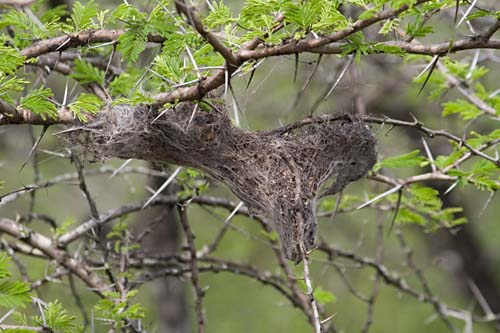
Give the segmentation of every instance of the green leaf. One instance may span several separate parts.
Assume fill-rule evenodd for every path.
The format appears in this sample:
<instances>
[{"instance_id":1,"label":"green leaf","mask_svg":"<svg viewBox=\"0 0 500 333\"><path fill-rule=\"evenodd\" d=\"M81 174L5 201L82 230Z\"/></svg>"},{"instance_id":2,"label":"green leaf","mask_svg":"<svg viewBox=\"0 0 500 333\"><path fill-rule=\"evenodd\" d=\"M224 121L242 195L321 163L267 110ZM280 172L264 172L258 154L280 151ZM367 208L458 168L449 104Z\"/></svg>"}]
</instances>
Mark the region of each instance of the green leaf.
<instances>
[{"instance_id":1,"label":"green leaf","mask_svg":"<svg viewBox=\"0 0 500 333\"><path fill-rule=\"evenodd\" d=\"M338 10L339 4L334 1L326 1L322 7L317 21L313 25L313 30L318 33L328 33L339 30L348 28L351 22Z\"/></svg>"},{"instance_id":2,"label":"green leaf","mask_svg":"<svg viewBox=\"0 0 500 333\"><path fill-rule=\"evenodd\" d=\"M100 70L84 60L78 59L74 61L73 73L68 76L78 81L82 84L97 83L103 87L105 76L104 71Z\"/></svg>"},{"instance_id":3,"label":"green leaf","mask_svg":"<svg viewBox=\"0 0 500 333\"><path fill-rule=\"evenodd\" d=\"M379 31L379 34L385 35L391 32L399 26L400 20L398 19L392 19L385 21L385 22Z\"/></svg>"},{"instance_id":4,"label":"green leaf","mask_svg":"<svg viewBox=\"0 0 500 333\"><path fill-rule=\"evenodd\" d=\"M8 26L18 28L14 31L16 32L14 39L16 46L21 47L27 46L27 44L31 43L30 39L40 39L48 36L48 30L46 26L36 24L34 20L28 16L25 12L18 10L12 10L3 16L0 20L0 29Z\"/></svg>"},{"instance_id":5,"label":"green leaf","mask_svg":"<svg viewBox=\"0 0 500 333\"><path fill-rule=\"evenodd\" d=\"M10 271L8 269L8 265L10 261L10 257L6 254L4 252L0 252L0 279L2 279L10 277L11 275Z\"/></svg>"},{"instance_id":6,"label":"green leaf","mask_svg":"<svg viewBox=\"0 0 500 333\"><path fill-rule=\"evenodd\" d=\"M154 60L153 65L154 63L154 70L163 77L172 82L181 82L183 78L184 73L183 66L184 66L183 61L179 57L164 55L158 55Z\"/></svg>"},{"instance_id":7,"label":"green leaf","mask_svg":"<svg viewBox=\"0 0 500 333\"><path fill-rule=\"evenodd\" d=\"M314 289L313 294L314 297L316 301L320 304L324 305L330 303L332 303L336 301L336 296L332 293L324 289L320 286L319 286ZM307 292L307 287L304 281L302 280L298 280L297 283L303 292Z\"/></svg>"},{"instance_id":8,"label":"green leaf","mask_svg":"<svg viewBox=\"0 0 500 333\"><path fill-rule=\"evenodd\" d=\"M142 12L134 6L124 3L117 7L113 14L113 17L126 22L127 31L119 37L117 50L121 52L126 59L133 62L137 60L139 55L145 48L148 34L152 32L153 28L146 19L146 14Z\"/></svg>"},{"instance_id":9,"label":"green leaf","mask_svg":"<svg viewBox=\"0 0 500 333\"><path fill-rule=\"evenodd\" d=\"M0 75L0 99L1 99L9 103L14 103L14 101L10 96L11 93L15 92L19 92L23 90L25 84L29 83L30 82L24 80L13 77L7 79L4 75Z\"/></svg>"},{"instance_id":10,"label":"green leaf","mask_svg":"<svg viewBox=\"0 0 500 333\"><path fill-rule=\"evenodd\" d=\"M417 205L421 207L424 205L430 207L437 209L441 209L442 203L438 196L439 192L432 188L418 185L414 185L410 187L410 191L413 195Z\"/></svg>"},{"instance_id":11,"label":"green leaf","mask_svg":"<svg viewBox=\"0 0 500 333\"><path fill-rule=\"evenodd\" d=\"M487 191L495 192L499 190L500 188L499 182L492 179L486 176L473 176L475 177L471 180L478 189L482 191L489 190Z\"/></svg>"},{"instance_id":12,"label":"green leaf","mask_svg":"<svg viewBox=\"0 0 500 333\"><path fill-rule=\"evenodd\" d=\"M107 239L118 238L124 238L125 233L128 229L129 224L126 220L122 220L117 223L113 224L112 231L105 235Z\"/></svg>"},{"instance_id":13,"label":"green leaf","mask_svg":"<svg viewBox=\"0 0 500 333\"><path fill-rule=\"evenodd\" d=\"M466 82L470 80L476 80L482 77L488 73L488 68L481 66L475 67L471 72L470 64L465 62L461 62L455 61L449 58L443 58L443 63L449 71L449 72L453 74L462 80Z\"/></svg>"},{"instance_id":14,"label":"green leaf","mask_svg":"<svg viewBox=\"0 0 500 333\"><path fill-rule=\"evenodd\" d=\"M146 47L147 36L150 30L149 27L144 27L138 26L130 29L125 33L120 36L118 40L119 43L117 48L123 55L128 60L133 62L137 60L139 55Z\"/></svg>"},{"instance_id":15,"label":"green leaf","mask_svg":"<svg viewBox=\"0 0 500 333\"><path fill-rule=\"evenodd\" d=\"M20 54L20 52L14 48L5 46L0 44L0 79L3 73L9 75L14 73L19 67L23 65L26 58Z\"/></svg>"},{"instance_id":16,"label":"green leaf","mask_svg":"<svg viewBox=\"0 0 500 333\"><path fill-rule=\"evenodd\" d=\"M63 222L61 226L55 229L52 229L53 237L53 238L57 238L68 231L70 226L72 226L75 222L75 218L70 216L71 217L67 217Z\"/></svg>"},{"instance_id":17,"label":"green leaf","mask_svg":"<svg viewBox=\"0 0 500 333\"><path fill-rule=\"evenodd\" d=\"M224 59L218 52L214 52L214 50L212 46L208 44L205 44L198 49L194 52L193 56L198 66L222 66L224 63ZM191 63L189 69L193 66Z\"/></svg>"},{"instance_id":18,"label":"green leaf","mask_svg":"<svg viewBox=\"0 0 500 333\"><path fill-rule=\"evenodd\" d=\"M377 13L378 9L379 8L375 7L366 10L360 14L358 18L361 20L365 20L370 18L374 16Z\"/></svg>"},{"instance_id":19,"label":"green leaf","mask_svg":"<svg viewBox=\"0 0 500 333\"><path fill-rule=\"evenodd\" d=\"M491 176L495 174L498 170L498 168L493 162L486 160L483 160L483 159L476 162L472 165L471 170L475 176Z\"/></svg>"},{"instance_id":20,"label":"green leaf","mask_svg":"<svg viewBox=\"0 0 500 333\"><path fill-rule=\"evenodd\" d=\"M15 323L22 326L28 326L29 324L28 319L25 313L19 312L20 311L16 311L12 314L12 318Z\"/></svg>"},{"instance_id":21,"label":"green leaf","mask_svg":"<svg viewBox=\"0 0 500 333\"><path fill-rule=\"evenodd\" d=\"M26 303L30 302L30 284L19 281L0 281L0 305L7 308L18 307L16 306L24 307Z\"/></svg>"},{"instance_id":22,"label":"green leaf","mask_svg":"<svg viewBox=\"0 0 500 333\"><path fill-rule=\"evenodd\" d=\"M104 294L106 298L99 301L95 306L96 313L101 317L106 319L106 323L114 326L114 328L121 328L125 324L124 319L130 320L141 319L145 317L145 313L143 307L139 304L128 304L128 301L135 295L135 291L128 292L126 296L126 301L121 301L119 293L108 291L102 294Z\"/></svg>"},{"instance_id":23,"label":"green leaf","mask_svg":"<svg viewBox=\"0 0 500 333\"><path fill-rule=\"evenodd\" d=\"M40 326L48 328L55 332L73 333L79 331L78 327L75 322L76 317L69 315L67 310L63 308L62 304L57 301L48 303L43 310L44 317L39 316L35 316L33 319L36 324Z\"/></svg>"},{"instance_id":24,"label":"green leaf","mask_svg":"<svg viewBox=\"0 0 500 333\"><path fill-rule=\"evenodd\" d=\"M165 56L177 58L180 63L179 54L180 50L184 51L187 45L190 49L196 49L205 42L200 38L198 34L190 30L185 33L175 33L170 35L168 39L164 41L161 56Z\"/></svg>"},{"instance_id":25,"label":"green leaf","mask_svg":"<svg viewBox=\"0 0 500 333\"><path fill-rule=\"evenodd\" d=\"M409 153L397 156L389 157L379 162L374 166L374 170L376 171L382 168L400 168L418 166L427 160L422 156L420 156L420 150L415 150Z\"/></svg>"},{"instance_id":26,"label":"green leaf","mask_svg":"<svg viewBox=\"0 0 500 333\"><path fill-rule=\"evenodd\" d=\"M321 11L324 1L320 0L312 0L296 4L288 1L285 5L285 20L291 23L296 24L299 28L306 29L312 25L317 20L320 15Z\"/></svg>"},{"instance_id":27,"label":"green leaf","mask_svg":"<svg viewBox=\"0 0 500 333\"><path fill-rule=\"evenodd\" d=\"M334 303L336 300L336 296L332 293L328 291L323 289L322 287L316 287L313 293L315 299L319 304L323 304L324 305L330 303Z\"/></svg>"},{"instance_id":28,"label":"green leaf","mask_svg":"<svg viewBox=\"0 0 500 333\"><path fill-rule=\"evenodd\" d=\"M218 26L222 26L237 21L232 16L231 10L225 5L223 1L214 1L212 4L213 11L212 9L209 14L203 20L204 24L210 29L212 29Z\"/></svg>"},{"instance_id":29,"label":"green leaf","mask_svg":"<svg viewBox=\"0 0 500 333\"><path fill-rule=\"evenodd\" d=\"M97 96L90 94L83 93L78 96L77 100L70 104L69 107L70 111L82 122L87 122L88 118L86 114L90 114L94 115L98 113L102 107L103 103Z\"/></svg>"},{"instance_id":30,"label":"green leaf","mask_svg":"<svg viewBox=\"0 0 500 333\"><path fill-rule=\"evenodd\" d=\"M398 214L396 218L396 221L400 223L413 223L424 226L428 223L428 220L423 216L405 207L401 207L398 212Z\"/></svg>"},{"instance_id":31,"label":"green leaf","mask_svg":"<svg viewBox=\"0 0 500 333\"><path fill-rule=\"evenodd\" d=\"M176 16L172 12L168 11L163 3L159 3L151 12L149 18L149 22L152 28L159 34L164 37L168 37L172 34L177 30L176 19L175 21Z\"/></svg>"},{"instance_id":32,"label":"green leaf","mask_svg":"<svg viewBox=\"0 0 500 333\"><path fill-rule=\"evenodd\" d=\"M142 74L143 74L141 70L135 66L131 65L127 66L127 70L122 72L119 76L115 77L112 82L108 86L109 91L112 97L127 97L134 93L134 88L140 79Z\"/></svg>"},{"instance_id":33,"label":"green leaf","mask_svg":"<svg viewBox=\"0 0 500 333\"><path fill-rule=\"evenodd\" d=\"M145 22L146 18L146 14L142 12L137 8L136 7L125 2L126 3L121 3L114 11L112 15L114 18L128 23L137 22Z\"/></svg>"},{"instance_id":34,"label":"green leaf","mask_svg":"<svg viewBox=\"0 0 500 333\"><path fill-rule=\"evenodd\" d=\"M27 109L40 116L44 119L48 116L56 119L58 115L56 107L49 99L54 96L53 95L52 91L48 88L39 87L41 88L36 89L31 92L25 97L21 98L20 107Z\"/></svg>"},{"instance_id":35,"label":"green leaf","mask_svg":"<svg viewBox=\"0 0 500 333\"><path fill-rule=\"evenodd\" d=\"M78 1L74 3L72 12L71 17L71 21L73 25L73 31L80 31L95 28L96 26L93 21L93 18L97 16L98 10L97 5L96 5L93 0L84 5Z\"/></svg>"},{"instance_id":36,"label":"green leaf","mask_svg":"<svg viewBox=\"0 0 500 333\"><path fill-rule=\"evenodd\" d=\"M409 22L406 28L406 33L411 36L416 38L420 38L424 37L429 34L434 32L434 28L431 26L426 26L425 27L424 22L421 18L417 18L416 22Z\"/></svg>"},{"instance_id":37,"label":"green leaf","mask_svg":"<svg viewBox=\"0 0 500 333\"><path fill-rule=\"evenodd\" d=\"M243 22L255 27L261 25L266 22L264 18L266 16L272 16L272 13L277 9L276 4L271 1L261 0L246 0L245 4L240 13L240 18Z\"/></svg>"},{"instance_id":38,"label":"green leaf","mask_svg":"<svg viewBox=\"0 0 500 333\"><path fill-rule=\"evenodd\" d=\"M472 104L464 100L460 99L454 102L447 102L443 103L443 115L446 116L453 114L457 114L465 120L469 120L477 118L478 116L482 114L482 111Z\"/></svg>"},{"instance_id":39,"label":"green leaf","mask_svg":"<svg viewBox=\"0 0 500 333\"><path fill-rule=\"evenodd\" d=\"M140 104L150 104L155 102L155 101L152 97L144 95L138 92L135 92L131 97L123 98L119 98L115 99L112 103L114 105L126 104L134 106Z\"/></svg>"},{"instance_id":40,"label":"green leaf","mask_svg":"<svg viewBox=\"0 0 500 333\"><path fill-rule=\"evenodd\" d=\"M66 4L62 4L57 6L53 8L49 8L44 11L40 18L40 21L44 23L50 23L56 21L58 21L63 17L68 15L67 6Z\"/></svg>"},{"instance_id":41,"label":"green leaf","mask_svg":"<svg viewBox=\"0 0 500 333\"><path fill-rule=\"evenodd\" d=\"M440 169L442 169L456 162L463 154L467 149L464 147L458 147L458 145L454 145L454 151L451 153L447 155L440 155L435 158L435 162L436 166Z\"/></svg>"},{"instance_id":42,"label":"green leaf","mask_svg":"<svg viewBox=\"0 0 500 333\"><path fill-rule=\"evenodd\" d=\"M408 5L410 8L418 1L416 0L392 0L391 3L392 8L396 8L395 9L399 8L404 5Z\"/></svg>"},{"instance_id":43,"label":"green leaf","mask_svg":"<svg viewBox=\"0 0 500 333\"><path fill-rule=\"evenodd\" d=\"M376 44L372 44L371 52L374 53L379 53L392 54L399 55L401 56L406 54L407 53L400 48L394 45L389 45L382 43L374 43Z\"/></svg>"}]
</instances>

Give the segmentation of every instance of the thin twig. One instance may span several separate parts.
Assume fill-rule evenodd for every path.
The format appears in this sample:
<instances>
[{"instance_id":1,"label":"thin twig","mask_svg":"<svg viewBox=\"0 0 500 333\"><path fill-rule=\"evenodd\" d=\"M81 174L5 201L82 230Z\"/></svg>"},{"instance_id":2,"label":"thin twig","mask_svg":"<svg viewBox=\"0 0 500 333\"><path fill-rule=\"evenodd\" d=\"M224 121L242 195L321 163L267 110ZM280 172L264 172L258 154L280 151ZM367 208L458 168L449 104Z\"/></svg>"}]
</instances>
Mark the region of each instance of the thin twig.
<instances>
[{"instance_id":1,"label":"thin twig","mask_svg":"<svg viewBox=\"0 0 500 333\"><path fill-rule=\"evenodd\" d=\"M309 269L309 260L307 251L302 247L301 251L303 255L302 257L303 261L304 273L304 281L306 286L307 294L309 298L310 304L312 310L313 316L314 321L313 322L316 333L322 333L322 326L321 321L319 315L318 309L314 295L314 288L313 290ZM303 243L302 246L303 247Z\"/></svg>"},{"instance_id":2,"label":"thin twig","mask_svg":"<svg viewBox=\"0 0 500 333\"><path fill-rule=\"evenodd\" d=\"M203 300L204 293L202 289L199 284L199 270L197 260L197 253L196 248L194 242L194 235L188 222L187 216L186 207L180 205L178 208L179 218L180 216L180 222L186 238L189 250L190 256L190 268L191 272L190 276L194 291L195 297L195 307L197 315L198 323L198 332L201 333L205 332L205 322L206 322L204 313L202 300Z\"/></svg>"}]
</instances>

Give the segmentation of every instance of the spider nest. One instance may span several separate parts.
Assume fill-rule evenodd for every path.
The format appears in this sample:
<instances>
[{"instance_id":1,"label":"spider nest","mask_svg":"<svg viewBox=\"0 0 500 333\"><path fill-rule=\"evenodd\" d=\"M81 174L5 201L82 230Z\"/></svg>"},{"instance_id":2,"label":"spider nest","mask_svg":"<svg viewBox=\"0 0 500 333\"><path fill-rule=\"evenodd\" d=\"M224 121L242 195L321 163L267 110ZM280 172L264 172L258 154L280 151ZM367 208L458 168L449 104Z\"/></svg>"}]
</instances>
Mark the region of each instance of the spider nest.
<instances>
[{"instance_id":1,"label":"spider nest","mask_svg":"<svg viewBox=\"0 0 500 333\"><path fill-rule=\"evenodd\" d=\"M368 126L358 119L347 115L338 115L334 117L309 119L270 131L247 131L233 126L226 112L213 106L210 112L204 111L190 103L183 103L172 109L162 110L144 106L133 107L124 105L111 107L99 113L96 119L90 123L82 125L65 134L71 145L76 144L99 159L115 157L127 159L132 158L166 162L200 169L226 184L247 206L251 213L271 222L280 237L283 250L287 258L297 262L302 259L304 251L309 251L314 247L316 223L315 209L317 197L338 193L349 183L360 178L372 167L376 160L376 141ZM329 179L333 179L330 187L320 194L320 187Z\"/></svg>"}]
</instances>

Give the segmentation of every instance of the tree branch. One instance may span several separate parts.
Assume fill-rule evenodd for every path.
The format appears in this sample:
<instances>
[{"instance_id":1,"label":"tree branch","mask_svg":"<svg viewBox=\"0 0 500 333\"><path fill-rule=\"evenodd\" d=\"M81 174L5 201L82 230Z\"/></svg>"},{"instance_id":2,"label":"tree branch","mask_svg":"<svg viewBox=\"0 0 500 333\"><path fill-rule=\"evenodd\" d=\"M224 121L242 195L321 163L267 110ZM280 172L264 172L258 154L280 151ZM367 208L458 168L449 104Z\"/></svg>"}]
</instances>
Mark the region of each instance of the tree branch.
<instances>
[{"instance_id":1,"label":"tree branch","mask_svg":"<svg viewBox=\"0 0 500 333\"><path fill-rule=\"evenodd\" d=\"M54 125L71 124L75 123L75 119L73 113L67 108L61 108L58 112L58 118L46 117L42 117L33 113L29 110L25 109L17 109L1 100L0 101L0 125L24 125L28 124L35 125Z\"/></svg>"},{"instance_id":2,"label":"tree branch","mask_svg":"<svg viewBox=\"0 0 500 333\"><path fill-rule=\"evenodd\" d=\"M400 41L391 41L376 43L381 46L391 46L396 47L408 53L413 54L428 55L432 56L437 55L444 55L464 50L479 49L500 49L500 40L497 39L485 40L474 38L455 41L456 42L446 42L427 45L412 42ZM340 54L344 51L343 46L349 45L345 43L332 43L309 50L309 52L315 53L332 54Z\"/></svg>"},{"instance_id":3,"label":"tree branch","mask_svg":"<svg viewBox=\"0 0 500 333\"><path fill-rule=\"evenodd\" d=\"M241 50L236 53L238 57L243 60L258 59L273 56L306 52L343 39L374 24L389 18L394 17L404 12L410 8L410 6L406 4L399 8L388 10L378 13L367 19L363 20L357 20L351 27L333 33L329 35L311 39L305 39L297 42L293 41L286 44L258 49L254 51L246 50ZM412 6L416 6L429 1L430 0L419 0Z\"/></svg>"},{"instance_id":4,"label":"tree branch","mask_svg":"<svg viewBox=\"0 0 500 333\"><path fill-rule=\"evenodd\" d=\"M60 246L65 246L84 235L90 230L100 224L104 224L131 213L140 211L144 205L144 201L126 205L125 205L116 209L113 209L101 215L100 221L93 219L84 222L74 229L60 236L57 240L57 244ZM197 196L189 199L191 203L209 206L220 207L224 208L230 211L234 210L237 204L226 199L214 197L202 196ZM158 205L176 205L186 200L187 199L182 199L175 195L169 196L160 196L154 199L147 207ZM246 208L241 207L236 214L240 215L251 216Z\"/></svg>"},{"instance_id":5,"label":"tree branch","mask_svg":"<svg viewBox=\"0 0 500 333\"><path fill-rule=\"evenodd\" d=\"M8 234L15 238L19 239L33 247L39 250L62 266L69 270L77 276L90 287L93 291L102 296L102 292L106 290L107 287L97 274L91 271L82 263L70 256L66 251L58 249L54 247L52 241L48 238L25 227L11 220L4 218L0 218L0 231Z\"/></svg>"},{"instance_id":6,"label":"tree branch","mask_svg":"<svg viewBox=\"0 0 500 333\"><path fill-rule=\"evenodd\" d=\"M238 67L238 61L236 57L232 51L228 48L218 39L214 33L206 30L205 29L202 22L199 17L196 13L197 9L194 7L186 5L184 1L176 1L175 4L177 9L187 17L188 21L203 38L219 53L223 56L228 64Z\"/></svg>"}]
</instances>

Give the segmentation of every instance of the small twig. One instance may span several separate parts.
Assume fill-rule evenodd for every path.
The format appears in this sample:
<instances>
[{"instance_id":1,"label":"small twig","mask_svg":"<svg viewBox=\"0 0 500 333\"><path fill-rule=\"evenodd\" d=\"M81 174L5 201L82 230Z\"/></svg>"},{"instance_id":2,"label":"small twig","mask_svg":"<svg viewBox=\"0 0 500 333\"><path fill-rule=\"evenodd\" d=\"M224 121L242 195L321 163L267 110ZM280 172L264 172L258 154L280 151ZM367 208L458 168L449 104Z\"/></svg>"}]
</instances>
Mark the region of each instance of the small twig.
<instances>
[{"instance_id":1,"label":"small twig","mask_svg":"<svg viewBox=\"0 0 500 333\"><path fill-rule=\"evenodd\" d=\"M241 200L232 212L229 214L225 220L223 225L219 232L211 244L207 247L206 252L206 254L211 253L213 253L217 248L224 236L230 225L232 219L236 214L238 211L244 204Z\"/></svg>"},{"instance_id":2,"label":"small twig","mask_svg":"<svg viewBox=\"0 0 500 333\"><path fill-rule=\"evenodd\" d=\"M198 321L198 332L201 333L205 332L205 318L202 301L204 293L199 284L199 272L197 260L197 253L196 248L194 242L194 235L188 222L186 208L182 205L178 207L178 211L182 228L186 237L190 255L190 264L191 274L190 274L195 296L195 307L197 315Z\"/></svg>"},{"instance_id":3,"label":"small twig","mask_svg":"<svg viewBox=\"0 0 500 333\"><path fill-rule=\"evenodd\" d=\"M238 63L237 59L235 54L218 39L214 33L206 30L202 22L196 13L196 8L189 6L183 1L177 0L175 3L177 9L181 12L186 15L188 23L192 25L201 36L219 53L224 57L228 64L235 65Z\"/></svg>"},{"instance_id":4,"label":"small twig","mask_svg":"<svg viewBox=\"0 0 500 333\"><path fill-rule=\"evenodd\" d=\"M68 278L70 290L73 296L73 298L78 309L79 309L84 321L84 328L87 328L90 322L89 319L87 312L83 303L81 297L76 288L75 282L74 279L73 274L68 274Z\"/></svg>"},{"instance_id":5,"label":"small twig","mask_svg":"<svg viewBox=\"0 0 500 333\"><path fill-rule=\"evenodd\" d=\"M367 314L366 318L365 323L361 332L364 333L368 333L369 330L373 322L374 304L375 306L376 299L379 293L381 276L378 270L375 275L372 292L368 301L368 305ZM377 237L376 256L375 260L376 264L381 264L383 260L384 252L383 224L382 218L379 215L377 223Z\"/></svg>"},{"instance_id":6,"label":"small twig","mask_svg":"<svg viewBox=\"0 0 500 333\"><path fill-rule=\"evenodd\" d=\"M84 195L87 200L90 210L91 215L97 222L100 218L96 204L93 198L88 189L85 179L83 171L83 165L80 160L77 156L72 154L71 159L75 165L77 172L79 180L80 185L79 186Z\"/></svg>"},{"instance_id":7,"label":"small twig","mask_svg":"<svg viewBox=\"0 0 500 333\"><path fill-rule=\"evenodd\" d=\"M413 253L410 247L408 246L400 228L398 227L396 231L401 247L403 251L406 255L406 260L409 267L413 270L421 284L423 288L424 292L436 311L439 316L449 329L454 333L458 333L458 330L449 319L446 313L446 310L438 300L438 299L432 292L429 285L422 272L420 268L418 268L413 259Z\"/></svg>"},{"instance_id":8,"label":"small twig","mask_svg":"<svg viewBox=\"0 0 500 333\"><path fill-rule=\"evenodd\" d=\"M312 285L309 269L309 263L308 254L305 249L303 244L301 244L302 248L301 250L304 269L304 281L306 286L307 294L309 298L310 304L312 310L313 318L314 319L313 324L315 329L315 333L322 333L322 326L317 305L314 296L314 291Z\"/></svg>"},{"instance_id":9,"label":"small twig","mask_svg":"<svg viewBox=\"0 0 500 333\"><path fill-rule=\"evenodd\" d=\"M495 317L495 316L490 306L478 287L475 282L471 279L467 279L467 282L471 290L482 309L484 313L487 318L490 317L490 318Z\"/></svg>"},{"instance_id":10,"label":"small twig","mask_svg":"<svg viewBox=\"0 0 500 333\"><path fill-rule=\"evenodd\" d=\"M330 217L330 223L332 223L332 225L334 221L339 209L343 194L343 191L340 191L338 194L335 205L334 209Z\"/></svg>"}]
</instances>

